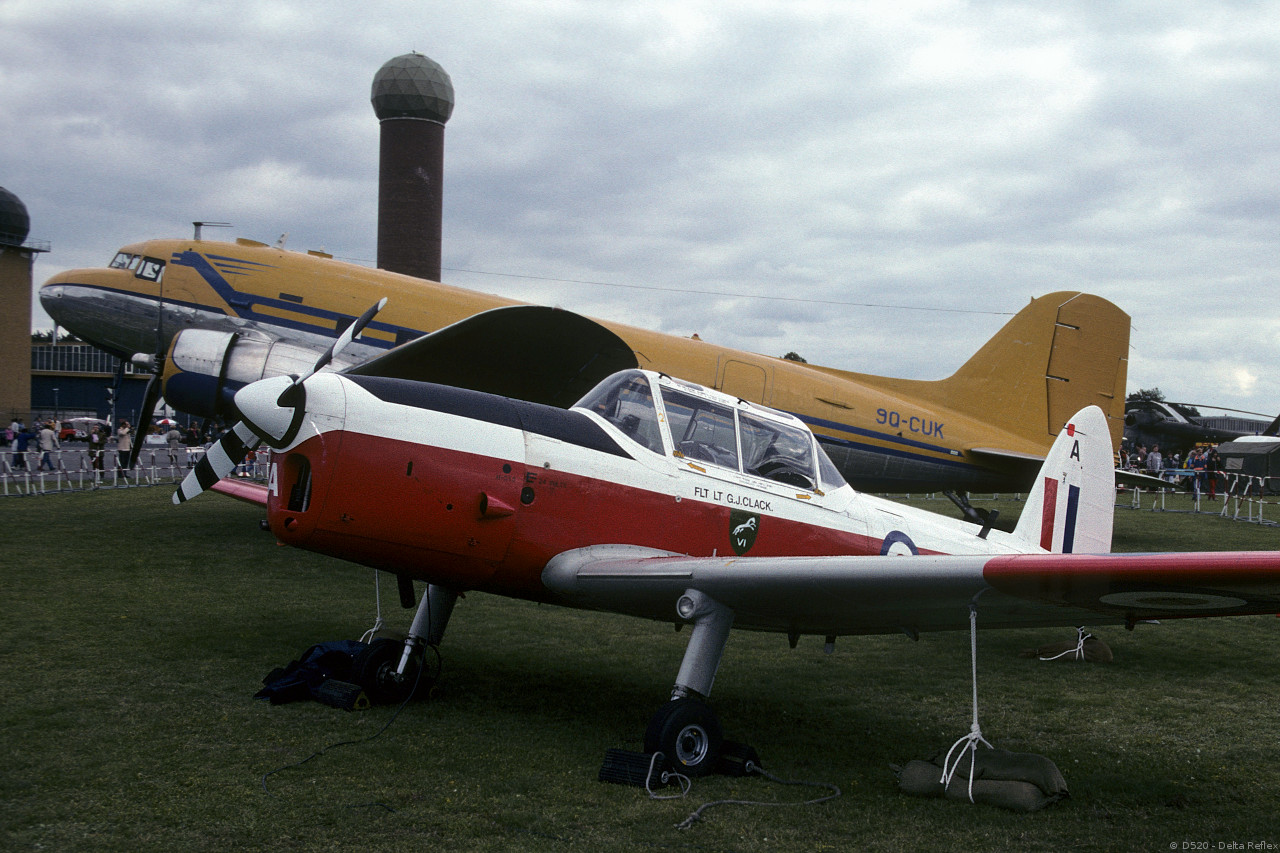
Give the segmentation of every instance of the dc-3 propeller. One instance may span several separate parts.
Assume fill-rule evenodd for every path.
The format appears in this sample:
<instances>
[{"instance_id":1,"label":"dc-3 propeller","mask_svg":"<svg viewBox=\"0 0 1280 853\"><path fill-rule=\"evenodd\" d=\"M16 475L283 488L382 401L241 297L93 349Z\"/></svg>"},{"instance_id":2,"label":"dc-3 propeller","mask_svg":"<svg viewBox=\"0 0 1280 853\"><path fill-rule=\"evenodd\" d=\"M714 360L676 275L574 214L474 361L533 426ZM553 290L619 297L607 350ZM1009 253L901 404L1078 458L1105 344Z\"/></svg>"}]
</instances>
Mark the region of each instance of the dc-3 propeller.
<instances>
[{"instance_id":1,"label":"dc-3 propeller","mask_svg":"<svg viewBox=\"0 0 1280 853\"><path fill-rule=\"evenodd\" d=\"M295 439L306 414L305 381L325 367L358 336L387 303L385 298L367 310L348 327L321 356L305 375L276 376L254 382L235 393L235 404L242 417L218 442L213 445L183 481L173 495L173 503L179 504L197 496L231 473L247 454L263 443L275 449L283 449Z\"/></svg>"}]
</instances>

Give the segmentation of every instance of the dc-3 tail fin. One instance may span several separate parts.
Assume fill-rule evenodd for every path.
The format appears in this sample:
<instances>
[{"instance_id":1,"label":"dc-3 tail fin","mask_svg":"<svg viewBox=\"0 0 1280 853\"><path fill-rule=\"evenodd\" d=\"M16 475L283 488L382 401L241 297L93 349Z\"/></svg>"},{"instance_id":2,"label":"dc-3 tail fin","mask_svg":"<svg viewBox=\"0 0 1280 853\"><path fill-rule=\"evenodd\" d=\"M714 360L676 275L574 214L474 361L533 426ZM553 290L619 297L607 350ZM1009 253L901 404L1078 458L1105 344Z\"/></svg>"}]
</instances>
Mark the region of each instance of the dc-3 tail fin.
<instances>
[{"instance_id":1,"label":"dc-3 tail fin","mask_svg":"<svg viewBox=\"0 0 1280 853\"><path fill-rule=\"evenodd\" d=\"M1038 453L1075 412L1088 405L1098 405L1109 417L1113 441L1119 443L1123 429L1130 319L1123 310L1102 297L1073 291L1047 293L1027 305L948 378L932 381L896 379L859 374L845 374L854 380L906 399L924 400L990 426L985 442L998 449Z\"/></svg>"},{"instance_id":2,"label":"dc-3 tail fin","mask_svg":"<svg viewBox=\"0 0 1280 853\"><path fill-rule=\"evenodd\" d=\"M1111 549L1115 495L1112 441L1106 416L1098 406L1088 406L1075 414L1068 422L1053 444L1024 507L1013 535L1053 553L1108 553Z\"/></svg>"}]
</instances>

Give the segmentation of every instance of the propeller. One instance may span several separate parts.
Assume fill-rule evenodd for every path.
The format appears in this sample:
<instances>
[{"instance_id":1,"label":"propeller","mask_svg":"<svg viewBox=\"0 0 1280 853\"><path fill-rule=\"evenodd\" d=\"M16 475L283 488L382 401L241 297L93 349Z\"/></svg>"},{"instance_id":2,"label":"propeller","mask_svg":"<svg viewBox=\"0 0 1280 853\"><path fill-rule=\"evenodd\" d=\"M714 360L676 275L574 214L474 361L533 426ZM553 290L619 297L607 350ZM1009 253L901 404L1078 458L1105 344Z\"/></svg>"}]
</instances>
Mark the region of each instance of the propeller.
<instances>
[{"instance_id":1,"label":"propeller","mask_svg":"<svg viewBox=\"0 0 1280 853\"><path fill-rule=\"evenodd\" d=\"M132 471L135 467L157 405L161 397L163 368L167 350L164 333L164 291L162 282L155 329L156 341L153 353L135 353L131 360L136 366L148 368L151 374L144 392L144 398L139 413L137 423L133 425L133 442L127 456L125 471Z\"/></svg>"},{"instance_id":2,"label":"propeller","mask_svg":"<svg viewBox=\"0 0 1280 853\"><path fill-rule=\"evenodd\" d=\"M137 424L134 429L133 442L127 456L126 472L134 469L146 435L150 428L151 420L160 398L162 384L161 371L157 366L158 362L154 356L135 355L133 361L142 366L150 366L151 374L146 386Z\"/></svg>"},{"instance_id":3,"label":"propeller","mask_svg":"<svg viewBox=\"0 0 1280 853\"><path fill-rule=\"evenodd\" d=\"M275 376L255 382L241 389L235 396L236 407L242 414L242 419L216 443L212 446L183 481L173 495L173 503L179 504L197 496L231 473L244 457L264 442L272 448L281 449L289 445L296 437L305 417L305 381L331 363L335 356L354 340L386 304L384 297L347 327L304 375Z\"/></svg>"}]
</instances>

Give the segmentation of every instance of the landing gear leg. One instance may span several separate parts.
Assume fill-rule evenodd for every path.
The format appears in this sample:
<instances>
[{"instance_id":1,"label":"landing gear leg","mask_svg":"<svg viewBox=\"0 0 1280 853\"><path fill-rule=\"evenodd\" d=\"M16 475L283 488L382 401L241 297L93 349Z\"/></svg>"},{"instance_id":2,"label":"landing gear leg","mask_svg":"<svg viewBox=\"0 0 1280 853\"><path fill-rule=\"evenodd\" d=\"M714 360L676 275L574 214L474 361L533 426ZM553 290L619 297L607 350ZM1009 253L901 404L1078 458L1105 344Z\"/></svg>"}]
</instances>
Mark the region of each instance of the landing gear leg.
<instances>
[{"instance_id":1,"label":"landing gear leg","mask_svg":"<svg viewBox=\"0 0 1280 853\"><path fill-rule=\"evenodd\" d=\"M357 679L371 700L376 703L397 703L406 700L417 684L418 695L422 695L432 685L425 673L418 672L423 665L425 648L439 645L458 596L453 591L434 585L429 585L419 604L407 637L403 643L385 638L374 641L357 656L354 663Z\"/></svg>"},{"instance_id":2,"label":"landing gear leg","mask_svg":"<svg viewBox=\"0 0 1280 853\"><path fill-rule=\"evenodd\" d=\"M716 769L723 742L723 734L717 715L703 700L710 692L732 626L733 614L727 607L696 590L688 590L679 601L676 608L680 616L694 625L671 698L651 719L645 735L645 752L663 752L669 766L678 772L693 776L707 775Z\"/></svg>"},{"instance_id":3,"label":"landing gear leg","mask_svg":"<svg viewBox=\"0 0 1280 853\"><path fill-rule=\"evenodd\" d=\"M972 506L969 500L967 492L962 494L954 491L944 491L943 494L952 501L960 511L965 520L975 524L982 525L986 520L983 515L984 511Z\"/></svg>"}]
</instances>

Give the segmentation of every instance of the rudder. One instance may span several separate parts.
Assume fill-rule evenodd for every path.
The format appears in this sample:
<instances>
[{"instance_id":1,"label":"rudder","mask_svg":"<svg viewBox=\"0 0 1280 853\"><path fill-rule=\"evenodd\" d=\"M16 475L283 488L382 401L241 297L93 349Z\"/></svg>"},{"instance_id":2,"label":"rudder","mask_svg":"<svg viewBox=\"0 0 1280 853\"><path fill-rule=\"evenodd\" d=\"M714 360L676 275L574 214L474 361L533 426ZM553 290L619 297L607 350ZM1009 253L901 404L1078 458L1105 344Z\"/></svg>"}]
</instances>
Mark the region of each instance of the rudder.
<instances>
[{"instance_id":1,"label":"rudder","mask_svg":"<svg viewBox=\"0 0 1280 853\"><path fill-rule=\"evenodd\" d=\"M1112 443L1106 416L1098 406L1088 406L1071 417L1051 448L1025 504L1014 533L1020 539L1054 553L1108 553L1111 548L1114 514L1115 490Z\"/></svg>"},{"instance_id":2,"label":"rudder","mask_svg":"<svg viewBox=\"0 0 1280 853\"><path fill-rule=\"evenodd\" d=\"M1122 432L1130 323L1130 317L1111 302L1091 294L1060 291L1037 298L1016 315L953 375L937 384L950 407L982 415L1038 443L1057 433L1074 413L1087 406L1096 405L1109 417L1108 429L1117 443Z\"/></svg>"}]
</instances>

